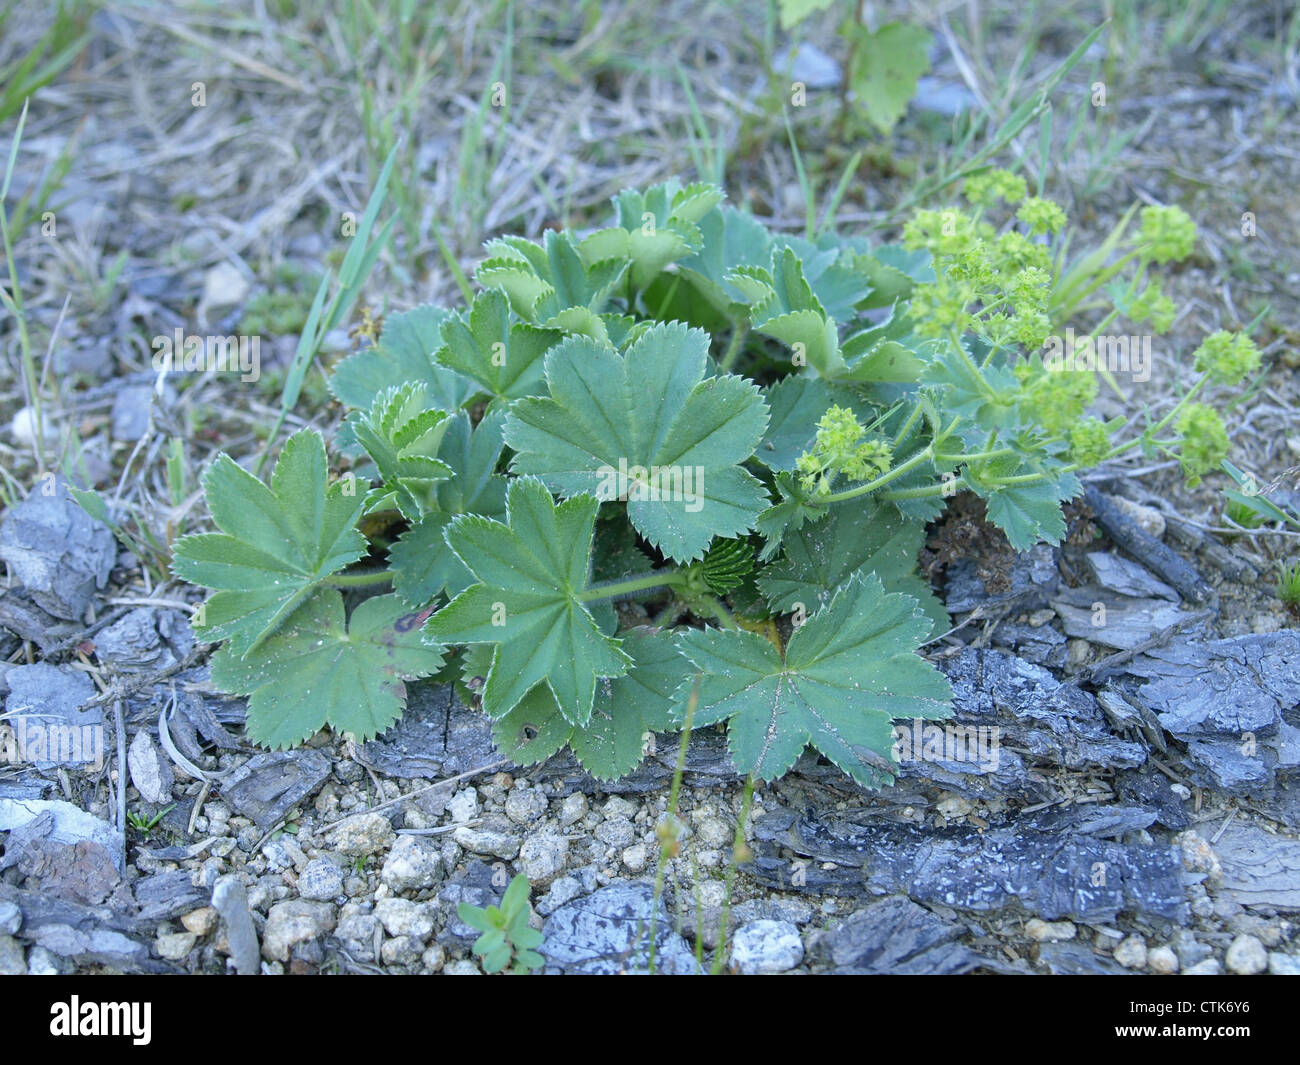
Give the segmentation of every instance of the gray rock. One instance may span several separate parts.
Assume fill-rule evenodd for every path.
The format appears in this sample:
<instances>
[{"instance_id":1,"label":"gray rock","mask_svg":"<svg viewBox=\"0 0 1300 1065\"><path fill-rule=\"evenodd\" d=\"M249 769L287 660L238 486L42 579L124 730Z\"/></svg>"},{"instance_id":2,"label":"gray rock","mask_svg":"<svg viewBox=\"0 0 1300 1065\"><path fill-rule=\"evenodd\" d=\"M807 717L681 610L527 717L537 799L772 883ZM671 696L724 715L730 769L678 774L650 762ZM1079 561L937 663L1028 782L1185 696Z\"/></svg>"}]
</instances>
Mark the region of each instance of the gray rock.
<instances>
[{"instance_id":1,"label":"gray rock","mask_svg":"<svg viewBox=\"0 0 1300 1065\"><path fill-rule=\"evenodd\" d=\"M461 902L482 908L499 903L508 883L503 866L493 867L477 859L471 859L448 880L438 893L439 905L446 917L445 932L446 938L451 944L468 946L480 933L458 918L457 907Z\"/></svg>"},{"instance_id":2,"label":"gray rock","mask_svg":"<svg viewBox=\"0 0 1300 1065\"><path fill-rule=\"evenodd\" d=\"M39 662L9 667L6 675L10 690L5 699L6 721L13 730L16 753L20 759L38 769L62 767L102 767L105 755L104 716L101 707L82 708L95 694L96 689L87 674L78 670Z\"/></svg>"},{"instance_id":3,"label":"gray rock","mask_svg":"<svg viewBox=\"0 0 1300 1065\"><path fill-rule=\"evenodd\" d=\"M859 910L813 941L812 949L818 960L841 972L872 974L951 974L968 972L980 964L980 958L956 940L966 933L961 925L943 919L904 897L890 897Z\"/></svg>"},{"instance_id":4,"label":"gray rock","mask_svg":"<svg viewBox=\"0 0 1300 1065\"><path fill-rule=\"evenodd\" d=\"M1108 552L1089 552L1084 559L1096 583L1108 591L1135 598L1157 598L1178 602L1180 597L1174 589L1154 576L1145 568L1137 563Z\"/></svg>"},{"instance_id":5,"label":"gray rock","mask_svg":"<svg viewBox=\"0 0 1300 1065\"><path fill-rule=\"evenodd\" d=\"M0 976L19 976L28 974L27 963L22 946L15 940L11 934L0 934Z\"/></svg>"},{"instance_id":6,"label":"gray rock","mask_svg":"<svg viewBox=\"0 0 1300 1065\"><path fill-rule=\"evenodd\" d=\"M978 107L978 99L961 83L942 81L934 77L924 76L918 79L916 91L911 101L911 106L948 117L953 117Z\"/></svg>"},{"instance_id":7,"label":"gray rock","mask_svg":"<svg viewBox=\"0 0 1300 1065\"><path fill-rule=\"evenodd\" d=\"M548 807L547 797L539 789L526 786L524 782L517 782L506 797L505 806L506 816L514 823L523 826L530 826L546 815Z\"/></svg>"},{"instance_id":8,"label":"gray rock","mask_svg":"<svg viewBox=\"0 0 1300 1065\"><path fill-rule=\"evenodd\" d=\"M401 719L381 737L357 746L356 757L361 764L386 777L436 779L457 775L489 764L500 759L491 738L491 723L485 715L465 706L456 695L451 685L425 683L408 685L408 703Z\"/></svg>"},{"instance_id":9,"label":"gray rock","mask_svg":"<svg viewBox=\"0 0 1300 1065\"><path fill-rule=\"evenodd\" d=\"M137 442L149 429L154 391L152 386L145 384L126 384L116 389L111 412L111 433L117 441Z\"/></svg>"},{"instance_id":10,"label":"gray rock","mask_svg":"<svg viewBox=\"0 0 1300 1065\"><path fill-rule=\"evenodd\" d=\"M252 920L246 890L242 881L236 875L227 875L218 879L213 891L212 906L220 915L225 925L231 956L238 975L254 975L260 972L260 952L257 933Z\"/></svg>"},{"instance_id":11,"label":"gray rock","mask_svg":"<svg viewBox=\"0 0 1300 1065\"><path fill-rule=\"evenodd\" d=\"M309 862L298 876L297 885L300 896L306 899L316 901L333 901L343 894L343 873L336 863L326 858L316 858Z\"/></svg>"},{"instance_id":12,"label":"gray rock","mask_svg":"<svg viewBox=\"0 0 1300 1065\"><path fill-rule=\"evenodd\" d=\"M7 900L0 900L0 934L7 935L15 935L22 926L22 913L17 904Z\"/></svg>"},{"instance_id":13,"label":"gray rock","mask_svg":"<svg viewBox=\"0 0 1300 1065\"><path fill-rule=\"evenodd\" d=\"M128 749L128 763L131 781L146 802L161 805L170 801L175 780L170 760L163 755L147 730L140 730Z\"/></svg>"},{"instance_id":14,"label":"gray rock","mask_svg":"<svg viewBox=\"0 0 1300 1065\"><path fill-rule=\"evenodd\" d=\"M1284 630L1275 633L1253 634L1212 641L1180 639L1136 657L1124 667L1129 674L1146 681L1137 688L1135 695L1157 713L1164 728L1180 736L1227 736L1240 741L1244 733L1266 734L1278 728L1283 710L1300 703L1300 630Z\"/></svg>"},{"instance_id":15,"label":"gray rock","mask_svg":"<svg viewBox=\"0 0 1300 1065\"><path fill-rule=\"evenodd\" d=\"M1177 955L1182 968L1186 969L1198 963L1211 956L1213 952L1211 947L1198 941L1192 931L1188 929L1179 929L1174 933L1171 943Z\"/></svg>"},{"instance_id":16,"label":"gray rock","mask_svg":"<svg viewBox=\"0 0 1300 1065\"><path fill-rule=\"evenodd\" d=\"M249 818L260 828L268 830L285 818L290 811L304 802L328 777L331 766L329 755L321 751L309 748L255 755L232 772L222 785L222 798L238 813Z\"/></svg>"},{"instance_id":17,"label":"gray rock","mask_svg":"<svg viewBox=\"0 0 1300 1065\"><path fill-rule=\"evenodd\" d=\"M0 525L0 559L8 564L12 576L28 590L36 604L52 615L72 621L81 621L98 590L104 588L116 557L116 542L108 526L90 517L68 494L66 481L51 478L41 480L21 503L11 509Z\"/></svg>"},{"instance_id":18,"label":"gray rock","mask_svg":"<svg viewBox=\"0 0 1300 1065\"><path fill-rule=\"evenodd\" d=\"M1244 906L1268 905L1291 911L1300 910L1300 842L1267 833L1257 827L1232 825L1220 836L1214 847L1222 868L1221 894Z\"/></svg>"},{"instance_id":19,"label":"gray rock","mask_svg":"<svg viewBox=\"0 0 1300 1065\"><path fill-rule=\"evenodd\" d=\"M527 837L519 850L519 868L535 888L546 888L564 869L568 858L569 844L566 836L553 829L546 829Z\"/></svg>"},{"instance_id":20,"label":"gray rock","mask_svg":"<svg viewBox=\"0 0 1300 1065\"><path fill-rule=\"evenodd\" d=\"M610 847L620 849L630 846L636 839L636 829L632 822L624 817L617 817L603 821L596 829L594 835L603 843Z\"/></svg>"},{"instance_id":21,"label":"gray rock","mask_svg":"<svg viewBox=\"0 0 1300 1065\"><path fill-rule=\"evenodd\" d=\"M1270 975L1300 975L1300 956L1293 954L1288 954L1273 950L1269 955L1268 971Z\"/></svg>"},{"instance_id":22,"label":"gray rock","mask_svg":"<svg viewBox=\"0 0 1300 1065\"><path fill-rule=\"evenodd\" d=\"M771 810L755 823L757 857L748 872L756 879L779 890L847 896L907 894L917 901L984 913L1015 905L1047 921L1065 918L1084 923L1108 922L1124 909L1180 920L1185 916L1181 858L1176 847L1114 843L1102 839L1152 815L1138 811L1138 819L1104 809L1044 811L979 830L961 823L942 829L888 821L869 821L836 812L832 801L824 803L825 814L812 806L799 815L783 809ZM803 857L796 861L782 855L786 848Z\"/></svg>"},{"instance_id":23,"label":"gray rock","mask_svg":"<svg viewBox=\"0 0 1300 1065\"><path fill-rule=\"evenodd\" d=\"M771 920L792 924L797 926L807 924L813 920L814 914L813 907L807 902L798 898L775 897L763 899L748 900L731 908L731 918L739 924L760 920Z\"/></svg>"},{"instance_id":24,"label":"gray rock","mask_svg":"<svg viewBox=\"0 0 1300 1065\"><path fill-rule=\"evenodd\" d=\"M434 922L428 905L414 902L404 899L388 897L375 901L374 913L390 936L398 937L414 937L422 942L432 934Z\"/></svg>"},{"instance_id":25,"label":"gray rock","mask_svg":"<svg viewBox=\"0 0 1300 1065\"><path fill-rule=\"evenodd\" d=\"M792 52L787 48L773 58L773 69L782 74L788 73L792 80L802 82L809 89L837 89L841 83L842 71L839 62L809 42L800 42Z\"/></svg>"},{"instance_id":26,"label":"gray rock","mask_svg":"<svg viewBox=\"0 0 1300 1065\"><path fill-rule=\"evenodd\" d=\"M351 858L375 854L390 848L396 837L390 821L382 813L368 812L351 816L329 830L326 834L334 849Z\"/></svg>"},{"instance_id":27,"label":"gray rock","mask_svg":"<svg viewBox=\"0 0 1300 1065\"><path fill-rule=\"evenodd\" d=\"M424 940L410 935L386 939L381 945L381 961L387 966L411 966L419 963L424 949Z\"/></svg>"},{"instance_id":28,"label":"gray rock","mask_svg":"<svg viewBox=\"0 0 1300 1065\"><path fill-rule=\"evenodd\" d=\"M336 929L336 935L342 947L357 961L371 962L375 960L375 944L377 935L382 936L382 926L378 918L372 914L354 913L345 912Z\"/></svg>"},{"instance_id":29,"label":"gray rock","mask_svg":"<svg viewBox=\"0 0 1300 1065\"><path fill-rule=\"evenodd\" d=\"M143 922L154 923L173 919L203 905L208 899L207 892L193 883L191 873L186 870L175 870L155 874L138 879L132 884L139 910L138 918Z\"/></svg>"},{"instance_id":30,"label":"gray rock","mask_svg":"<svg viewBox=\"0 0 1300 1065\"><path fill-rule=\"evenodd\" d=\"M60 800L24 800L0 799L0 831L20 832L30 827L37 828L35 824L40 819L39 837L53 843L72 845L84 842L98 844L112 857L114 862L120 862L121 836L108 822L89 814L70 803ZM0 857L0 868L17 860L18 855L12 853L16 840L11 836L4 856ZM44 822L48 814L48 827Z\"/></svg>"},{"instance_id":31,"label":"gray rock","mask_svg":"<svg viewBox=\"0 0 1300 1065\"><path fill-rule=\"evenodd\" d=\"M534 908L544 917L551 915L557 909L583 894L583 887L577 878L570 876L564 876L556 879L550 884L550 890L537 901Z\"/></svg>"},{"instance_id":32,"label":"gray rock","mask_svg":"<svg viewBox=\"0 0 1300 1065\"><path fill-rule=\"evenodd\" d=\"M1096 588L1081 587L1067 590L1050 603L1060 619L1066 635L1116 650L1129 650L1151 639L1165 630L1175 627L1190 631L1198 615L1190 611L1182 610L1166 599L1120 597Z\"/></svg>"},{"instance_id":33,"label":"gray rock","mask_svg":"<svg viewBox=\"0 0 1300 1065\"><path fill-rule=\"evenodd\" d=\"M990 592L978 575L979 563L973 559L957 559L947 567L945 581L945 606L950 614L966 613L978 607L1019 612L1031 611L1042 608L1060 585L1060 575L1057 566L1057 551L1046 545L1038 545L1028 551L1018 554L1012 564L1008 589L997 593Z\"/></svg>"},{"instance_id":34,"label":"gray rock","mask_svg":"<svg viewBox=\"0 0 1300 1065\"><path fill-rule=\"evenodd\" d=\"M490 827L477 827L463 826L456 829L452 836L455 842L469 852L477 855L498 857L505 860L512 860L519 854L520 842L518 837L508 832L500 831Z\"/></svg>"},{"instance_id":35,"label":"gray rock","mask_svg":"<svg viewBox=\"0 0 1300 1065\"><path fill-rule=\"evenodd\" d=\"M798 929L788 922L772 920L758 920L743 925L735 931L732 943L731 964L740 973L746 975L767 974L785 972L798 966L803 959L804 952Z\"/></svg>"},{"instance_id":36,"label":"gray rock","mask_svg":"<svg viewBox=\"0 0 1300 1065\"><path fill-rule=\"evenodd\" d=\"M1043 943L1038 952L1038 961L1054 975L1109 975L1124 974L1126 970L1111 960L1097 953L1092 947L1080 942Z\"/></svg>"},{"instance_id":37,"label":"gray rock","mask_svg":"<svg viewBox=\"0 0 1300 1065\"><path fill-rule=\"evenodd\" d=\"M1225 957L1225 961L1228 971L1237 975L1255 975L1265 971L1269 964L1269 956L1262 943L1254 935L1237 935L1228 948Z\"/></svg>"},{"instance_id":38,"label":"gray rock","mask_svg":"<svg viewBox=\"0 0 1300 1065\"><path fill-rule=\"evenodd\" d=\"M136 608L96 635L94 639L97 659L110 665L119 672L132 673L159 671L170 667L185 659L193 649L194 637L188 620L178 611Z\"/></svg>"},{"instance_id":39,"label":"gray rock","mask_svg":"<svg viewBox=\"0 0 1300 1065\"><path fill-rule=\"evenodd\" d=\"M418 836L402 835L397 840L385 861L379 877L395 894L416 892L430 888L439 880L442 874L442 865L439 852Z\"/></svg>"},{"instance_id":40,"label":"gray rock","mask_svg":"<svg viewBox=\"0 0 1300 1065\"><path fill-rule=\"evenodd\" d=\"M651 886L644 884L618 881L585 897L566 904L553 912L543 926L544 941L539 950L551 964L565 973L603 975L649 972L650 954L650 924L655 922L654 967L655 972L682 975L700 972L698 966L684 940L673 931L671 923L661 898L656 906Z\"/></svg>"},{"instance_id":41,"label":"gray rock","mask_svg":"<svg viewBox=\"0 0 1300 1065\"><path fill-rule=\"evenodd\" d=\"M1144 937L1134 934L1126 937L1116 946L1113 956L1116 963L1127 969L1134 970L1145 968L1148 958L1147 946Z\"/></svg>"},{"instance_id":42,"label":"gray rock","mask_svg":"<svg viewBox=\"0 0 1300 1065\"><path fill-rule=\"evenodd\" d=\"M291 950L297 945L311 942L331 932L337 924L332 904L301 899L288 899L274 904L269 910L263 934L262 954L269 961L288 962Z\"/></svg>"}]
</instances>

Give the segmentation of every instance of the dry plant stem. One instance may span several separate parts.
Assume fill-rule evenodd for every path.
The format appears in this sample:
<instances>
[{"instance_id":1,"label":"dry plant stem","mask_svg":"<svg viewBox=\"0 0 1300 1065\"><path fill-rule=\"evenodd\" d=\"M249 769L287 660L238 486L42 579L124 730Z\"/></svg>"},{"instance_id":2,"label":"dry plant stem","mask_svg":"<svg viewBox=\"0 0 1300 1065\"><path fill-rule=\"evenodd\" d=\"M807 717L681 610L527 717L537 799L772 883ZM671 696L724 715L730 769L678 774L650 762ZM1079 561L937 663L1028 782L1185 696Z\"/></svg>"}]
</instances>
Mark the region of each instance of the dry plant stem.
<instances>
[{"instance_id":1,"label":"dry plant stem","mask_svg":"<svg viewBox=\"0 0 1300 1065\"><path fill-rule=\"evenodd\" d=\"M740 855L746 846L745 835L755 788L755 779L752 773L746 777L742 806L733 840L732 857L727 869L726 880L726 889L721 914L718 941L710 972L715 975L721 973L728 953L730 909Z\"/></svg>"},{"instance_id":2,"label":"dry plant stem","mask_svg":"<svg viewBox=\"0 0 1300 1065\"><path fill-rule=\"evenodd\" d=\"M699 680L698 675L693 684L686 711L679 743L679 749L665 814L664 826L666 831L676 831L678 805L686 758L694 717L699 705ZM652 908L649 929L648 970L654 974L658 907L663 892L665 871L669 857L669 842L661 838L654 884ZM678 842L675 835L672 842Z\"/></svg>"}]
</instances>

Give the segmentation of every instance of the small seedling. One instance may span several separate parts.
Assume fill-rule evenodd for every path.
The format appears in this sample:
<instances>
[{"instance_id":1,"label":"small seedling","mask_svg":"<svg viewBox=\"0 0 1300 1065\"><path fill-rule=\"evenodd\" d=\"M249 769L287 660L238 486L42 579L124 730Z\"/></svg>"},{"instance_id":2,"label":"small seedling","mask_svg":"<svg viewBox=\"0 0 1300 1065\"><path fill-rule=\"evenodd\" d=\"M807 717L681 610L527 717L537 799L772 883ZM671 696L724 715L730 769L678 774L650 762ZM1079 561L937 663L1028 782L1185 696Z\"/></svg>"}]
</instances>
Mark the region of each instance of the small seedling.
<instances>
[{"instance_id":1,"label":"small seedling","mask_svg":"<svg viewBox=\"0 0 1300 1065\"><path fill-rule=\"evenodd\" d=\"M528 900L531 888L528 879L521 874L515 876L505 892L500 907L490 905L485 909L466 903L459 904L457 912L461 920L483 933L473 944L473 953L481 957L484 971L490 975L504 971L514 975L525 975L544 966L544 958L533 949L542 943L542 934L528 925L530 909Z\"/></svg>"},{"instance_id":2,"label":"small seedling","mask_svg":"<svg viewBox=\"0 0 1300 1065\"><path fill-rule=\"evenodd\" d=\"M1279 567L1280 573L1277 588L1277 596L1293 615L1300 617L1300 560L1289 564L1281 563Z\"/></svg>"},{"instance_id":3,"label":"small seedling","mask_svg":"<svg viewBox=\"0 0 1300 1065\"><path fill-rule=\"evenodd\" d=\"M150 819L141 813L134 811L129 812L127 816L128 823L148 840L152 831L171 810L175 808L175 804L170 804Z\"/></svg>"}]
</instances>

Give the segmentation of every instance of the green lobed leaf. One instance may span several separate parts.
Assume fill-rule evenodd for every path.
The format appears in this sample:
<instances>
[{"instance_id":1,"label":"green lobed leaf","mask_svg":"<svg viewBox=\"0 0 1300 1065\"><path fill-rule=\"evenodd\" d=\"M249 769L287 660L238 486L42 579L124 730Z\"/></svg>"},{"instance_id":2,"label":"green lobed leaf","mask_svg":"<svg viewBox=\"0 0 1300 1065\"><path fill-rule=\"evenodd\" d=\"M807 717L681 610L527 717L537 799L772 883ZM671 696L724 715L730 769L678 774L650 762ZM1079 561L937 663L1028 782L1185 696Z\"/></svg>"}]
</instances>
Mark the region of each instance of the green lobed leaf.
<instances>
[{"instance_id":1,"label":"green lobed leaf","mask_svg":"<svg viewBox=\"0 0 1300 1065\"><path fill-rule=\"evenodd\" d=\"M925 541L925 521L903 519L894 507L880 506L869 500L833 504L825 521L806 525L784 537L782 559L764 568L757 582L774 613L789 613L802 603L805 612L812 612L830 600L837 589L855 573L873 574L880 580L886 592L903 592L916 599L937 633L946 632L951 625L947 613L926 582L917 573L917 556Z\"/></svg>"},{"instance_id":2,"label":"green lobed leaf","mask_svg":"<svg viewBox=\"0 0 1300 1065\"><path fill-rule=\"evenodd\" d=\"M522 703L494 725L494 737L500 750L518 764L525 765L542 761L569 743L583 768L597 779L610 780L624 776L642 762L648 735L681 727L685 706L679 691L689 665L679 652L670 634L644 628L625 631L623 648L632 661L625 676L603 679L597 684L593 713L585 727L574 728L564 717L549 692L537 687Z\"/></svg>"},{"instance_id":3,"label":"green lobed leaf","mask_svg":"<svg viewBox=\"0 0 1300 1065\"><path fill-rule=\"evenodd\" d=\"M467 314L453 316L442 324L442 345L434 355L438 363L476 382L490 395L501 400L536 394L542 385L543 354L563 336L561 331L541 328L513 319L505 292L499 289L488 289L477 294Z\"/></svg>"},{"instance_id":4,"label":"green lobed leaf","mask_svg":"<svg viewBox=\"0 0 1300 1065\"><path fill-rule=\"evenodd\" d=\"M424 629L430 637L444 644L495 644L495 648L481 697L484 709L492 718L504 716L538 685L546 684L566 719L581 726L590 720L597 679L624 675L631 661L617 640L604 635L580 596L587 586L589 556L598 501L582 494L556 506L544 484L532 477L514 479L507 490L505 523L476 515L458 515L446 529L446 541L479 582L467 588L429 619Z\"/></svg>"},{"instance_id":5,"label":"green lobed leaf","mask_svg":"<svg viewBox=\"0 0 1300 1065\"><path fill-rule=\"evenodd\" d=\"M864 786L877 787L893 782L893 718L939 718L948 715L951 686L937 669L914 653L931 626L910 596L886 593L876 576L853 576L820 611L811 617L792 635L783 656L766 638L747 631L691 630L678 636L678 646L700 671L696 727L728 721L728 748L738 769L770 781L788 771L809 744Z\"/></svg>"},{"instance_id":6,"label":"green lobed leaf","mask_svg":"<svg viewBox=\"0 0 1300 1065\"><path fill-rule=\"evenodd\" d=\"M367 542L355 527L366 501L351 479L329 484L325 443L318 432L304 429L288 439L275 466L269 488L224 454L219 454L202 480L213 521L222 532L185 536L174 544L173 573L183 580L215 590L204 605L205 624L194 626L206 639L230 641L229 648L234 655L245 655L276 629L323 580L364 556Z\"/></svg>"},{"instance_id":7,"label":"green lobed leaf","mask_svg":"<svg viewBox=\"0 0 1300 1065\"><path fill-rule=\"evenodd\" d=\"M407 695L404 682L435 673L443 661L443 649L422 641L419 618L394 594L364 600L346 621L342 594L334 589L320 589L304 602L274 635L240 659L227 644L212 660L212 681L223 690L249 695L247 733L255 742L278 750L300 744L326 725L361 742L385 731L400 715Z\"/></svg>"},{"instance_id":8,"label":"green lobed leaf","mask_svg":"<svg viewBox=\"0 0 1300 1065\"><path fill-rule=\"evenodd\" d=\"M762 485L739 465L751 456L766 426L767 409L755 385L733 374L704 379L708 355L708 334L673 323L653 325L620 354L583 337L569 337L545 356L549 398L524 398L513 403L505 430L506 443L517 452L511 467L517 473L538 475L550 488L566 496L588 491L603 500L626 499L628 517L639 533L671 558L687 561L701 556L714 535L729 537L747 532L767 502Z\"/></svg>"}]
</instances>

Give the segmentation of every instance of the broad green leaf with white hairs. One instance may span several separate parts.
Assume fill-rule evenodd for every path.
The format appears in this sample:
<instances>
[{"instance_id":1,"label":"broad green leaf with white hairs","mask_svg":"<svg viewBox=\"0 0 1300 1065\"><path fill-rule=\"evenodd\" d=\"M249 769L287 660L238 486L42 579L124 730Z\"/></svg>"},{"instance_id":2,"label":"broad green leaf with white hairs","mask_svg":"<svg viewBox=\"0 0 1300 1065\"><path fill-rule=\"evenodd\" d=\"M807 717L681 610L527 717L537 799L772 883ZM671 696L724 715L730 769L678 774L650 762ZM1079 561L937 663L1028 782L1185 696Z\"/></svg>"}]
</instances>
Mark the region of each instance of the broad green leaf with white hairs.
<instances>
[{"instance_id":1,"label":"broad green leaf with white hairs","mask_svg":"<svg viewBox=\"0 0 1300 1065\"><path fill-rule=\"evenodd\" d=\"M539 475L548 486L566 497L588 491L603 500L626 498L628 517L639 533L667 555L679 561L700 558L714 536L733 537L748 531L768 502L761 483L739 465L753 454L766 426L767 409L755 385L735 375L705 378L709 345L706 333L670 323L651 326L622 355L583 337L570 337L547 353L545 365L550 397L520 399L513 404L505 428L505 442L517 452L512 468L517 473Z\"/></svg>"},{"instance_id":2,"label":"broad green leaf with white hairs","mask_svg":"<svg viewBox=\"0 0 1300 1065\"><path fill-rule=\"evenodd\" d=\"M680 728L685 704L678 690L690 665L677 650L671 634L638 627L625 633L624 648L633 661L627 675L598 681L592 717L584 728L575 728L565 720L549 691L539 686L512 711L494 724L494 736L501 751L521 765L533 764L552 755L568 742L584 769L599 780L611 780L627 775L643 760L648 739L655 733Z\"/></svg>"},{"instance_id":3,"label":"broad green leaf with white hairs","mask_svg":"<svg viewBox=\"0 0 1300 1065\"><path fill-rule=\"evenodd\" d=\"M231 653L242 657L277 628L317 585L366 554L366 540L355 528L365 503L365 495L350 478L330 484L324 441L316 431L303 429L288 439L275 466L269 488L224 454L219 455L203 478L208 507L220 532L185 536L174 544L173 573L183 580L215 590L204 605L204 623L194 627L206 640L228 640Z\"/></svg>"},{"instance_id":4,"label":"broad green leaf with white hairs","mask_svg":"<svg viewBox=\"0 0 1300 1065\"><path fill-rule=\"evenodd\" d=\"M801 603L808 614L830 600L837 589L855 573L873 574L881 580L886 592L902 592L916 599L926 616L934 623L936 633L946 632L951 620L927 583L917 573L917 557L925 539L925 522L902 518L894 507L880 506L869 500L855 500L833 505L824 521L806 525L784 536L782 559L764 568L757 582L773 611L788 614Z\"/></svg>"},{"instance_id":5,"label":"broad green leaf with white hairs","mask_svg":"<svg viewBox=\"0 0 1300 1065\"><path fill-rule=\"evenodd\" d=\"M1042 472L1053 472L1052 467L1058 467L1055 476L1027 483L998 483L1000 479L1041 472L1036 468L1026 468L1018 456L1012 455L980 462L978 470L968 466L963 470L961 481L985 501L987 519L1003 530L1010 545L1017 551L1024 551L1041 541L1059 544L1067 531L1060 504L1080 494L1082 486L1075 474L1059 470L1058 463L1048 464Z\"/></svg>"},{"instance_id":6,"label":"broad green leaf with white hairs","mask_svg":"<svg viewBox=\"0 0 1300 1065\"><path fill-rule=\"evenodd\" d=\"M556 505L545 485L532 477L514 479L507 490L505 524L477 515L458 515L446 530L446 541L477 580L429 619L424 631L441 644L496 644L482 695L483 708L492 718L505 715L539 684L547 685L566 719L583 726L590 718L598 678L623 676L631 662L617 640L603 634L581 596L587 588L590 551L598 500L583 495Z\"/></svg>"},{"instance_id":7,"label":"broad green leaf with white hairs","mask_svg":"<svg viewBox=\"0 0 1300 1065\"><path fill-rule=\"evenodd\" d=\"M910 596L886 593L877 577L855 575L791 636L784 655L766 638L747 631L690 630L678 636L678 646L700 671L700 698L694 721L697 727L728 721L728 747L738 770L770 781L788 771L809 744L864 786L877 787L893 782L893 719L947 717L952 689L944 675L914 652L931 627Z\"/></svg>"},{"instance_id":8,"label":"broad green leaf with white hairs","mask_svg":"<svg viewBox=\"0 0 1300 1065\"><path fill-rule=\"evenodd\" d=\"M727 279L732 285L744 292L751 302L750 313L752 327L756 332L773 337L791 348L795 367L810 366L823 378L832 378L844 369L836 322L828 315L805 278L800 258L793 248L787 246L774 248L770 272L748 267L735 270Z\"/></svg>"},{"instance_id":9,"label":"broad green leaf with white hairs","mask_svg":"<svg viewBox=\"0 0 1300 1065\"><path fill-rule=\"evenodd\" d=\"M319 589L297 608L276 633L242 659L228 646L217 652L212 661L212 682L225 691L249 695L247 733L255 742L276 749L297 746L326 725L361 742L371 739L391 726L401 714L407 696L404 681L431 675L442 665L443 650L422 640L419 617L392 594L363 601L346 621L342 594L336 589Z\"/></svg>"},{"instance_id":10,"label":"broad green leaf with white hairs","mask_svg":"<svg viewBox=\"0 0 1300 1065\"><path fill-rule=\"evenodd\" d=\"M441 335L443 344L434 355L439 364L475 381L489 395L504 401L539 392L542 381L542 356L564 335L558 330L544 329L512 319L507 297L500 289L487 289L478 294L467 314L454 316L443 323Z\"/></svg>"}]
</instances>

